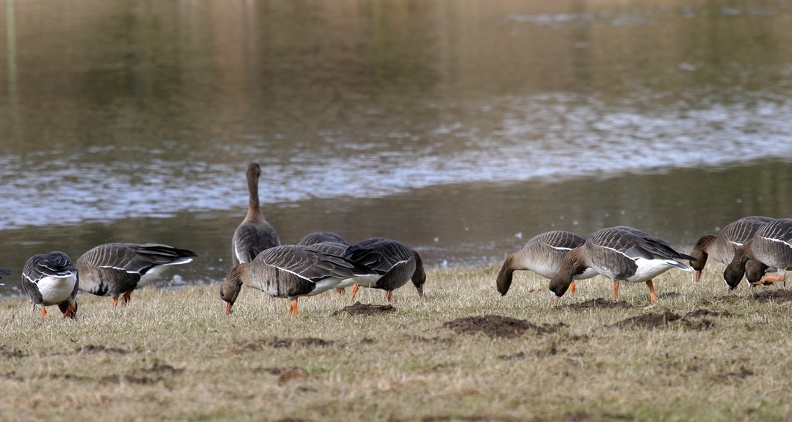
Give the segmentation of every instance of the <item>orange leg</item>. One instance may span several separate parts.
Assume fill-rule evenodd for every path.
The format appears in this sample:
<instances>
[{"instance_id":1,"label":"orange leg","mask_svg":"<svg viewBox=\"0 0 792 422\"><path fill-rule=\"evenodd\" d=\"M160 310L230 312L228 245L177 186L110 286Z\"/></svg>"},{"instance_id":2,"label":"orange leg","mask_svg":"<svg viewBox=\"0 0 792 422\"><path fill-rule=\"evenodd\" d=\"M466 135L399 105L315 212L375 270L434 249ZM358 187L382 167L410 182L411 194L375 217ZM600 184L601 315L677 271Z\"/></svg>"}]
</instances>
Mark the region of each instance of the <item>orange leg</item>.
<instances>
[{"instance_id":1,"label":"orange leg","mask_svg":"<svg viewBox=\"0 0 792 422\"><path fill-rule=\"evenodd\" d=\"M73 315L76 310L76 306L74 304L70 304L66 311L63 315L63 318L70 317Z\"/></svg>"},{"instance_id":2,"label":"orange leg","mask_svg":"<svg viewBox=\"0 0 792 422\"><path fill-rule=\"evenodd\" d=\"M569 291L571 296L574 296L576 291L576 286L574 281L572 281L569 286Z\"/></svg>"},{"instance_id":3,"label":"orange leg","mask_svg":"<svg viewBox=\"0 0 792 422\"><path fill-rule=\"evenodd\" d=\"M772 284L776 282L785 282L785 274L781 275L781 274L777 275L765 275L759 282L755 283L756 285L760 284L764 285L768 285Z\"/></svg>"},{"instance_id":4,"label":"orange leg","mask_svg":"<svg viewBox=\"0 0 792 422\"><path fill-rule=\"evenodd\" d=\"M359 288L359 285L356 283L355 283L352 288L352 291L351 298L353 302L355 298L355 296Z\"/></svg>"},{"instance_id":5,"label":"orange leg","mask_svg":"<svg viewBox=\"0 0 792 422\"><path fill-rule=\"evenodd\" d=\"M125 292L122 297L124 306L125 305L127 305L131 299L131 298L132 290Z\"/></svg>"},{"instance_id":6,"label":"orange leg","mask_svg":"<svg viewBox=\"0 0 792 422\"><path fill-rule=\"evenodd\" d=\"M291 315L298 316L299 312L298 311L298 302L297 298L293 298L295 299L291 299L290 306L287 315Z\"/></svg>"},{"instance_id":7,"label":"orange leg","mask_svg":"<svg viewBox=\"0 0 792 422\"><path fill-rule=\"evenodd\" d=\"M653 282L651 279L646 281L646 285L648 286L650 293L650 303L655 303L653 302L657 301L657 296L654 289Z\"/></svg>"},{"instance_id":8,"label":"orange leg","mask_svg":"<svg viewBox=\"0 0 792 422\"><path fill-rule=\"evenodd\" d=\"M118 302L118 298L113 298L112 301L112 307L115 308L117 307Z\"/></svg>"},{"instance_id":9,"label":"orange leg","mask_svg":"<svg viewBox=\"0 0 792 422\"><path fill-rule=\"evenodd\" d=\"M387 291L386 294L386 298L389 303L392 299L392 295L393 295L392 291Z\"/></svg>"},{"instance_id":10,"label":"orange leg","mask_svg":"<svg viewBox=\"0 0 792 422\"><path fill-rule=\"evenodd\" d=\"M614 301L618 301L619 293L618 294L619 288L619 282L614 282L613 285L613 297Z\"/></svg>"},{"instance_id":11,"label":"orange leg","mask_svg":"<svg viewBox=\"0 0 792 422\"><path fill-rule=\"evenodd\" d=\"M43 305L41 309L41 314L44 320L46 321L47 319L47 311L45 307Z\"/></svg>"},{"instance_id":12,"label":"orange leg","mask_svg":"<svg viewBox=\"0 0 792 422\"><path fill-rule=\"evenodd\" d=\"M337 288L335 289L337 294L342 295L345 293L345 289L343 288Z\"/></svg>"}]
</instances>

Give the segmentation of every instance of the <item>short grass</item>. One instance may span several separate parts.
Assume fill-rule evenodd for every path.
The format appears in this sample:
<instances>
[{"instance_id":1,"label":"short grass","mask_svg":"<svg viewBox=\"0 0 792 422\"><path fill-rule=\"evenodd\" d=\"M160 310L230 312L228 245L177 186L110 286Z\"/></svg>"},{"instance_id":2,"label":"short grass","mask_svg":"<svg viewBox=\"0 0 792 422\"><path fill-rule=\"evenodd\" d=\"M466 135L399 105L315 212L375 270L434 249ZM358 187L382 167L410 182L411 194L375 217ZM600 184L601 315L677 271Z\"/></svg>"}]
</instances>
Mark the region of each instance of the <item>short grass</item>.
<instances>
[{"instance_id":1,"label":"short grass","mask_svg":"<svg viewBox=\"0 0 792 422\"><path fill-rule=\"evenodd\" d=\"M497 265L485 268L429 271L425 298L420 300L410 286L395 292L394 312L371 315L332 314L350 304L348 295L329 294L300 300L300 317L286 317L287 302L244 287L232 315L225 316L216 286L174 290L140 289L128 307L111 309L110 299L81 295L78 319L62 320L53 306L47 322L23 300L0 301L0 383L2 387L1 420L346 420L535 420L539 421L634 420L783 420L791 413L792 371L792 305L782 285L751 290L744 286L727 296L718 265L707 268L703 282L693 283L691 273L671 271L655 279L660 301L649 307L646 285L623 285L620 306L612 306L610 281L600 278L580 282L577 296L550 303L547 280L527 272L516 273L512 291L502 298L494 288ZM498 319L476 326L478 320L456 321L456 326L487 329L476 334L458 332L444 326L447 321L492 315L526 321L527 330L516 336L498 336ZM361 302L385 305L382 291L362 290Z\"/></svg>"}]
</instances>

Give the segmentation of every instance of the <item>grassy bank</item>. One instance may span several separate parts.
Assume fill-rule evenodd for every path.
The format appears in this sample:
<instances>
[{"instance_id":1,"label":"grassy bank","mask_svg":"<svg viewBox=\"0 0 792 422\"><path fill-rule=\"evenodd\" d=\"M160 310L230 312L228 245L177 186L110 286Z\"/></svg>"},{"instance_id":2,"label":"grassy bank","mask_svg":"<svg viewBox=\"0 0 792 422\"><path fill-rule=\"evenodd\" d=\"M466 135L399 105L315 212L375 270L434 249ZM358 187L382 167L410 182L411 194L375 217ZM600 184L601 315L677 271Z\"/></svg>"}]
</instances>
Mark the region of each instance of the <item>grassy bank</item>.
<instances>
[{"instance_id":1,"label":"grassy bank","mask_svg":"<svg viewBox=\"0 0 792 422\"><path fill-rule=\"evenodd\" d=\"M671 271L655 279L660 301L648 308L648 292L644 284L622 286L620 303L611 303L611 282L599 277L579 283L578 295L550 304L546 280L527 272L516 273L512 292L501 298L493 287L498 268L429 271L425 298L421 301L409 286L395 292L392 313L379 308L357 308L367 314L336 313L349 305L349 297L332 294L300 300L300 317L286 317L287 301L244 288L231 316L224 316L217 286L173 290L141 289L126 308L111 309L109 299L80 295L77 320L61 320L53 307L47 322L23 300L0 301L3 329L0 335L0 378L4 393L0 409L2 420L57 419L129 420L133 419L338 420L738 420L781 420L791 411L787 397L792 388L792 361L786 357L792 345L790 331L792 295L780 286L750 290L744 286L728 297L720 273L722 266L711 265L701 283L692 283L692 273ZM382 292L365 290L359 298L365 304L385 305Z\"/></svg>"}]
</instances>

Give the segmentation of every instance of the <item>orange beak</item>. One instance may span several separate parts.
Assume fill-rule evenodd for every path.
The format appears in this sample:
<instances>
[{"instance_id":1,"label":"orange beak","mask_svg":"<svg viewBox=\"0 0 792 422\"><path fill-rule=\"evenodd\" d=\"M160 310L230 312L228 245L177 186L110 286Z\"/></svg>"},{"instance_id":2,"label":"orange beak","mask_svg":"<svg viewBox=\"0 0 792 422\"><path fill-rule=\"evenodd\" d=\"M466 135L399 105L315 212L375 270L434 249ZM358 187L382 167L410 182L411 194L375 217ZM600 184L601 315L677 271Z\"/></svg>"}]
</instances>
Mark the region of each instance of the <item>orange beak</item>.
<instances>
[{"instance_id":1,"label":"orange beak","mask_svg":"<svg viewBox=\"0 0 792 422\"><path fill-rule=\"evenodd\" d=\"M702 272L700 271L696 271L695 274L695 281L698 282L700 281L702 274Z\"/></svg>"},{"instance_id":2,"label":"orange beak","mask_svg":"<svg viewBox=\"0 0 792 422\"><path fill-rule=\"evenodd\" d=\"M226 315L230 315L232 312L232 304L227 302L225 304L225 313Z\"/></svg>"}]
</instances>

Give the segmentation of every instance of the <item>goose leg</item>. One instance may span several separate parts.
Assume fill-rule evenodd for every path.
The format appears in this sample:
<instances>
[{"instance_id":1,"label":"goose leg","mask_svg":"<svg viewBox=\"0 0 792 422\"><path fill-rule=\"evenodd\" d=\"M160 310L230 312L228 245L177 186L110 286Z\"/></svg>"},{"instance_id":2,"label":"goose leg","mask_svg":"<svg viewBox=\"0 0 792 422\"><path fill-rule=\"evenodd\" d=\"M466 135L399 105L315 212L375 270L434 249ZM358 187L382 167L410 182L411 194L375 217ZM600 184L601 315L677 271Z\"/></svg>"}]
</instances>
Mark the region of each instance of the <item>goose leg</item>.
<instances>
[{"instance_id":1,"label":"goose leg","mask_svg":"<svg viewBox=\"0 0 792 422\"><path fill-rule=\"evenodd\" d=\"M337 294L342 295L345 293L345 289L343 288L337 288L335 289Z\"/></svg>"},{"instance_id":2,"label":"goose leg","mask_svg":"<svg viewBox=\"0 0 792 422\"><path fill-rule=\"evenodd\" d=\"M42 317L46 322L47 320L47 311L45 307L43 306L42 305L41 312Z\"/></svg>"},{"instance_id":3,"label":"goose leg","mask_svg":"<svg viewBox=\"0 0 792 422\"><path fill-rule=\"evenodd\" d=\"M359 288L359 285L356 283L355 283L352 288L351 300L354 301L355 297L356 294Z\"/></svg>"},{"instance_id":4,"label":"goose leg","mask_svg":"<svg viewBox=\"0 0 792 422\"><path fill-rule=\"evenodd\" d=\"M613 285L613 299L614 301L618 301L619 293L618 294L619 288L619 282L614 282Z\"/></svg>"},{"instance_id":5,"label":"goose leg","mask_svg":"<svg viewBox=\"0 0 792 422\"><path fill-rule=\"evenodd\" d=\"M576 286L574 281L572 281L569 286L569 291L571 296L574 296L576 291Z\"/></svg>"},{"instance_id":6,"label":"goose leg","mask_svg":"<svg viewBox=\"0 0 792 422\"><path fill-rule=\"evenodd\" d=\"M392 298L392 291L387 291L386 294L386 298L388 302L391 302Z\"/></svg>"},{"instance_id":7,"label":"goose leg","mask_svg":"<svg viewBox=\"0 0 792 422\"><path fill-rule=\"evenodd\" d=\"M777 275L766 275L760 280L756 283L753 284L755 285L770 285L776 282L785 282L785 274L781 275L781 274Z\"/></svg>"},{"instance_id":8,"label":"goose leg","mask_svg":"<svg viewBox=\"0 0 792 422\"><path fill-rule=\"evenodd\" d=\"M650 303L655 303L653 302L657 301L657 296L655 292L652 279L646 281L646 285L648 286L650 293Z\"/></svg>"},{"instance_id":9,"label":"goose leg","mask_svg":"<svg viewBox=\"0 0 792 422\"><path fill-rule=\"evenodd\" d=\"M73 315L76 310L76 306L74 304L70 304L64 313L63 316L64 319Z\"/></svg>"},{"instance_id":10,"label":"goose leg","mask_svg":"<svg viewBox=\"0 0 792 422\"><path fill-rule=\"evenodd\" d=\"M123 300L123 304L126 305L128 304L131 299L132 290L131 292L131 290L124 293L122 298Z\"/></svg>"},{"instance_id":11,"label":"goose leg","mask_svg":"<svg viewBox=\"0 0 792 422\"><path fill-rule=\"evenodd\" d=\"M116 308L119 300L118 297L114 297L113 299L112 297L112 307L115 308Z\"/></svg>"},{"instance_id":12,"label":"goose leg","mask_svg":"<svg viewBox=\"0 0 792 422\"><path fill-rule=\"evenodd\" d=\"M287 315L291 315L298 316L299 312L298 311L298 302L297 298L292 298L294 299L291 299L289 310L288 309Z\"/></svg>"}]
</instances>

